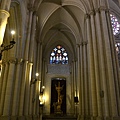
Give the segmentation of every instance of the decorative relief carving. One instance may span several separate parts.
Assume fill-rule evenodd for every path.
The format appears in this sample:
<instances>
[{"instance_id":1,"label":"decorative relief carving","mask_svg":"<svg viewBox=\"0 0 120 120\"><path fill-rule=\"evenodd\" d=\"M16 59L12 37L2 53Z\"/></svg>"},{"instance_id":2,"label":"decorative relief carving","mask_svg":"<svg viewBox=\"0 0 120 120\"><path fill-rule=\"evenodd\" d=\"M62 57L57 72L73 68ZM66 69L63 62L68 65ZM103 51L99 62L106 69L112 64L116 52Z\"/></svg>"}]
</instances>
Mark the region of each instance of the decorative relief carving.
<instances>
[{"instance_id":1,"label":"decorative relief carving","mask_svg":"<svg viewBox=\"0 0 120 120\"><path fill-rule=\"evenodd\" d=\"M88 43L88 41L83 41L79 44L82 46L89 44Z\"/></svg>"},{"instance_id":2,"label":"decorative relief carving","mask_svg":"<svg viewBox=\"0 0 120 120\"><path fill-rule=\"evenodd\" d=\"M48 65L48 73L53 74L70 74L70 66L68 65L50 65L52 64Z\"/></svg>"},{"instance_id":3,"label":"decorative relief carving","mask_svg":"<svg viewBox=\"0 0 120 120\"><path fill-rule=\"evenodd\" d=\"M85 14L85 20L88 19L90 19L90 15L89 14Z\"/></svg>"},{"instance_id":4,"label":"decorative relief carving","mask_svg":"<svg viewBox=\"0 0 120 120\"><path fill-rule=\"evenodd\" d=\"M10 58L9 63L14 64L18 63L17 62L17 59L15 58L12 59L11 60Z\"/></svg>"}]
</instances>

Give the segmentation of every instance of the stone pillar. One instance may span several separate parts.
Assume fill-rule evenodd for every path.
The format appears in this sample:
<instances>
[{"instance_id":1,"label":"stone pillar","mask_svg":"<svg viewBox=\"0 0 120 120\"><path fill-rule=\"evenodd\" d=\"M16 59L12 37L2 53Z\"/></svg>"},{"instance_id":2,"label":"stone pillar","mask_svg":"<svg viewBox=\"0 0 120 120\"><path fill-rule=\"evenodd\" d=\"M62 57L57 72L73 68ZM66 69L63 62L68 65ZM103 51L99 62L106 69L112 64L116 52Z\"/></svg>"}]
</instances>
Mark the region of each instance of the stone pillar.
<instances>
[{"instance_id":1,"label":"stone pillar","mask_svg":"<svg viewBox=\"0 0 120 120\"><path fill-rule=\"evenodd\" d=\"M82 105L81 103L82 111L82 117L83 117L85 113L84 114L85 110L84 112L85 107L84 104L85 106L84 101L85 101L84 96L84 76L83 78L84 71L83 66L84 68L83 61L83 42L81 42L80 45L80 73L81 71L80 75L81 73L80 80L80 86L81 96L80 94L81 98L81 101Z\"/></svg>"},{"instance_id":2,"label":"stone pillar","mask_svg":"<svg viewBox=\"0 0 120 120\"><path fill-rule=\"evenodd\" d=\"M6 26L7 22L7 20L10 15L6 10L0 10L0 46L3 42L3 40Z\"/></svg>"},{"instance_id":3,"label":"stone pillar","mask_svg":"<svg viewBox=\"0 0 120 120\"><path fill-rule=\"evenodd\" d=\"M24 62L23 65L22 72L23 70L22 75L22 79L20 91L20 97L19 104L20 102L19 107L19 114L18 112L19 116L23 116L24 104L25 90L26 76L27 67L28 61L22 61Z\"/></svg>"},{"instance_id":4,"label":"stone pillar","mask_svg":"<svg viewBox=\"0 0 120 120\"><path fill-rule=\"evenodd\" d=\"M88 78L90 82L89 81L90 87L89 85L90 89L89 91L91 95L91 97L89 97L91 102L90 109L91 107L90 112L91 116L97 116L97 102L96 87L95 77L94 64L94 57L92 56L94 56L93 52L92 37L91 28L89 15L87 15L86 24L87 22L87 37L88 43L87 47L88 55L87 57L89 61L88 62L88 75L89 77ZM92 25L92 22L91 23Z\"/></svg>"},{"instance_id":5,"label":"stone pillar","mask_svg":"<svg viewBox=\"0 0 120 120\"><path fill-rule=\"evenodd\" d=\"M1 96L2 88L3 84L3 80L5 69L5 64L1 64L0 67L0 96ZM0 97L0 101L1 101L1 97Z\"/></svg>"},{"instance_id":6,"label":"stone pillar","mask_svg":"<svg viewBox=\"0 0 120 120\"><path fill-rule=\"evenodd\" d=\"M71 68L71 99L72 103L71 104L72 108L72 112L74 115L74 110L75 112L74 107L74 61L72 61Z\"/></svg>"},{"instance_id":7,"label":"stone pillar","mask_svg":"<svg viewBox=\"0 0 120 120\"><path fill-rule=\"evenodd\" d=\"M2 89L1 92L0 107L1 105L0 114L1 115L3 115L3 111L5 98L5 95L7 82L8 68L9 66L7 61L4 65L5 65L5 70L3 78L2 88L0 89Z\"/></svg>"},{"instance_id":8,"label":"stone pillar","mask_svg":"<svg viewBox=\"0 0 120 120\"><path fill-rule=\"evenodd\" d=\"M80 66L81 68L80 61L80 57L81 59L80 52L80 45L78 43L77 48L77 59L78 57L77 61L78 59L77 64L78 67L77 68L78 73L77 71L77 82L78 90L79 94L78 92L79 102L79 106L78 104L79 108L79 112L78 113L80 117L82 114L82 98L81 93L82 95L81 86L80 80L81 74L80 75L81 71Z\"/></svg>"},{"instance_id":9,"label":"stone pillar","mask_svg":"<svg viewBox=\"0 0 120 120\"><path fill-rule=\"evenodd\" d=\"M106 80L107 80L105 73L105 65L104 50L104 41L102 39L102 32L101 34L102 29L101 31L102 27L101 29L100 16L99 11L96 11L95 21L96 25L96 33L98 37L97 38L98 47L97 51L98 49L98 53L99 57L98 55L99 61L99 72L100 76L101 88L99 94L100 95L102 104L100 110L101 108L103 112L101 113L105 116L109 116L108 99L107 93L108 95L107 88ZM104 94L106 95L103 95Z\"/></svg>"},{"instance_id":10,"label":"stone pillar","mask_svg":"<svg viewBox=\"0 0 120 120\"><path fill-rule=\"evenodd\" d=\"M3 112L3 116L9 116L11 112L11 105L12 97L13 95L12 94L13 90L12 92L13 88L13 86L15 75L14 77L15 73L14 75L15 70L15 66L16 60L10 60L9 63L9 70L8 74L7 83L5 95L4 106Z\"/></svg>"},{"instance_id":11,"label":"stone pillar","mask_svg":"<svg viewBox=\"0 0 120 120\"><path fill-rule=\"evenodd\" d=\"M32 67L33 63L28 63L27 66L26 76L25 80L26 78L25 89L25 97L24 101L25 99L24 104L24 115L27 116L28 116L29 106L29 104L30 100L29 102L30 96L30 87L31 79Z\"/></svg>"},{"instance_id":12,"label":"stone pillar","mask_svg":"<svg viewBox=\"0 0 120 120\"><path fill-rule=\"evenodd\" d=\"M27 37L25 49L24 59L27 60L28 60L29 56L30 42L31 29L32 19L33 11L30 11L29 14L29 19L27 20L29 20L28 24L28 28Z\"/></svg>"},{"instance_id":13,"label":"stone pillar","mask_svg":"<svg viewBox=\"0 0 120 120\"><path fill-rule=\"evenodd\" d=\"M105 59L106 63L107 73L107 77L109 88L108 88L110 100L110 107L111 115L114 116L118 116L117 105L116 100L115 85L114 77L113 66L111 52L110 43L109 39L111 38L109 38L108 29L106 17L107 17L105 11L106 9L102 7L100 9L101 15L101 19L103 27L104 25L102 32L103 30L103 36L105 47L104 45L105 49L105 51L106 61Z\"/></svg>"},{"instance_id":14,"label":"stone pillar","mask_svg":"<svg viewBox=\"0 0 120 120\"><path fill-rule=\"evenodd\" d=\"M31 29L32 27L31 32L30 43L29 56L29 62L33 62L33 55L35 51L34 50L35 37L36 29L36 18L37 20L36 12L33 12L32 25Z\"/></svg>"},{"instance_id":15,"label":"stone pillar","mask_svg":"<svg viewBox=\"0 0 120 120\"><path fill-rule=\"evenodd\" d=\"M1 3L1 8L0 9L9 11L11 2L11 0L2 0Z\"/></svg>"},{"instance_id":16,"label":"stone pillar","mask_svg":"<svg viewBox=\"0 0 120 120\"><path fill-rule=\"evenodd\" d=\"M19 116L23 116L23 113L27 114L28 112L27 110L25 113L24 108L25 107L26 110L26 106L24 106L25 101L24 102L25 98L25 88L27 83L29 87L30 83L29 85L30 80L29 82L28 78L29 80L28 75L29 73L30 75L29 70L29 66L30 68L28 61L29 57L30 43L31 29L32 22L33 10L32 6L30 5L29 11L28 26L27 38L25 47L24 56L23 66L22 71L23 71L22 76L22 82L20 90L20 99L19 112ZM28 80L27 82L25 81Z\"/></svg>"},{"instance_id":17,"label":"stone pillar","mask_svg":"<svg viewBox=\"0 0 120 120\"><path fill-rule=\"evenodd\" d=\"M88 82L89 84L88 79L88 72L87 68L88 70L87 66L88 68L87 63L87 41L84 41L82 45L83 45L83 60L84 64L83 62L83 67L84 73L83 71L84 75L83 73L84 79L84 102L85 108L84 106L85 111L85 115L86 117L90 115L89 112L89 96L88 98L89 94L88 90L89 92Z\"/></svg>"},{"instance_id":18,"label":"stone pillar","mask_svg":"<svg viewBox=\"0 0 120 120\"><path fill-rule=\"evenodd\" d=\"M110 14L109 10L106 10L106 14L107 18L106 16L107 20L109 32L110 42L111 47L112 59L114 73L115 81L115 86L116 90L115 88L116 92L117 102L118 106L117 104L119 115L120 117L120 99L119 101L120 95L119 87L120 81L120 77L119 72L120 74L119 69L118 56L116 55L115 42L115 41L112 29L111 21Z\"/></svg>"},{"instance_id":19,"label":"stone pillar","mask_svg":"<svg viewBox=\"0 0 120 120\"><path fill-rule=\"evenodd\" d=\"M15 81L13 93L13 100L12 104L13 102L12 109L12 116L17 116L18 108L19 100L20 96L20 92L21 80L21 66L22 60L17 60L16 71Z\"/></svg>"}]
</instances>

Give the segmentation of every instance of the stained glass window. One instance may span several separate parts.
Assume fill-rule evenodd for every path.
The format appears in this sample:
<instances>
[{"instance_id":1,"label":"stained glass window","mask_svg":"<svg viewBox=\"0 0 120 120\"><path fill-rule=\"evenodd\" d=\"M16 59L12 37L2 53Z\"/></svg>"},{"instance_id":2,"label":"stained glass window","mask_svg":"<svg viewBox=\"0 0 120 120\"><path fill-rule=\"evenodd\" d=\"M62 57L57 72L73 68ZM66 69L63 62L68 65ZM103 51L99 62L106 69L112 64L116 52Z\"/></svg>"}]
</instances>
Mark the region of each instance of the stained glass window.
<instances>
[{"instance_id":1,"label":"stained glass window","mask_svg":"<svg viewBox=\"0 0 120 120\"><path fill-rule=\"evenodd\" d=\"M57 47L55 47L52 51L50 55L50 64L68 64L68 54L66 50L65 51L65 47L64 49L61 45L57 45Z\"/></svg>"},{"instance_id":2,"label":"stained glass window","mask_svg":"<svg viewBox=\"0 0 120 120\"><path fill-rule=\"evenodd\" d=\"M113 34L115 35L119 34L120 30L120 23L116 17L112 14L110 14L111 22L113 30Z\"/></svg>"}]
</instances>

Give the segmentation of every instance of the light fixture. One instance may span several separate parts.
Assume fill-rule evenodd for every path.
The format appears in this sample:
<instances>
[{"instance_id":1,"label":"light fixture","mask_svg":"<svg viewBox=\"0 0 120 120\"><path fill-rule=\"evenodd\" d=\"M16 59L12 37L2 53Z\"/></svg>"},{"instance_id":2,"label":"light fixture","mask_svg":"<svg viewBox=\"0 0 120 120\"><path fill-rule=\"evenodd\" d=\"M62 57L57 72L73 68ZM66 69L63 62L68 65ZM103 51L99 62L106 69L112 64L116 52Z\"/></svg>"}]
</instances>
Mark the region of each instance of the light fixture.
<instances>
[{"instance_id":1,"label":"light fixture","mask_svg":"<svg viewBox=\"0 0 120 120\"><path fill-rule=\"evenodd\" d=\"M74 97L74 102L76 105L79 101L78 102L78 97L76 97L78 96Z\"/></svg>"},{"instance_id":2,"label":"light fixture","mask_svg":"<svg viewBox=\"0 0 120 120\"><path fill-rule=\"evenodd\" d=\"M14 41L14 37L15 31L13 29L11 32L12 36L12 40L11 40L9 45L6 45L2 44L1 46L0 57L0 61L2 58L2 53L3 51L7 51L12 48L13 48L15 43L17 42Z\"/></svg>"},{"instance_id":3,"label":"light fixture","mask_svg":"<svg viewBox=\"0 0 120 120\"><path fill-rule=\"evenodd\" d=\"M39 76L39 73L36 73L36 76Z\"/></svg>"},{"instance_id":4,"label":"light fixture","mask_svg":"<svg viewBox=\"0 0 120 120\"><path fill-rule=\"evenodd\" d=\"M40 91L39 100L40 104L39 102L40 107L44 107L43 106L45 103L45 97L42 91L41 93Z\"/></svg>"}]
</instances>

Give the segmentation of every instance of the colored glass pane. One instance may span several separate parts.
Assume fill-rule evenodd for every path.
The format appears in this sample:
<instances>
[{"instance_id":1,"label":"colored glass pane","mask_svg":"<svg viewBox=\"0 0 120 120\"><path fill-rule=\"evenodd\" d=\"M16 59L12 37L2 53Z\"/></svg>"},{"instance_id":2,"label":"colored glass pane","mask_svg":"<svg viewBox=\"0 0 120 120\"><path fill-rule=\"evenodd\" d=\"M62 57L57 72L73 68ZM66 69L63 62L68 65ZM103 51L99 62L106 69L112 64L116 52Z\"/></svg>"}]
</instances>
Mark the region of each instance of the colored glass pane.
<instances>
[{"instance_id":1,"label":"colored glass pane","mask_svg":"<svg viewBox=\"0 0 120 120\"><path fill-rule=\"evenodd\" d=\"M52 51L50 55L50 64L68 64L68 55L65 49L66 48L64 48L60 45L59 45L55 47Z\"/></svg>"},{"instance_id":2,"label":"colored glass pane","mask_svg":"<svg viewBox=\"0 0 120 120\"><path fill-rule=\"evenodd\" d=\"M119 34L120 30L120 24L117 18L112 14L110 14L111 22L113 30L113 34L115 35Z\"/></svg>"}]
</instances>

